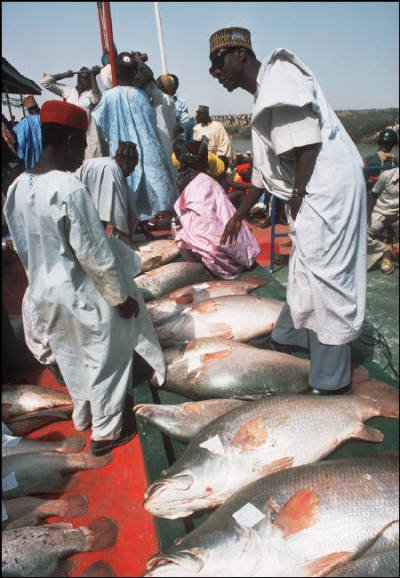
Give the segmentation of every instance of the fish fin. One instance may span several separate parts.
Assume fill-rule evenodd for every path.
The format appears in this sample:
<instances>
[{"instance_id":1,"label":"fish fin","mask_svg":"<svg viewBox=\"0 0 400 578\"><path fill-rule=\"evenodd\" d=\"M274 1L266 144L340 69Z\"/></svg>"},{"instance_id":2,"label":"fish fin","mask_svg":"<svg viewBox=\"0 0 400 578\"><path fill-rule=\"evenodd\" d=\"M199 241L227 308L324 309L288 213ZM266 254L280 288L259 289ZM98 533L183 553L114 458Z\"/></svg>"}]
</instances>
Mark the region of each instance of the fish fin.
<instances>
[{"instance_id":1,"label":"fish fin","mask_svg":"<svg viewBox=\"0 0 400 578\"><path fill-rule=\"evenodd\" d=\"M88 541L86 550L91 551L100 550L112 547L115 543L118 535L118 527L115 521L110 518L104 517L98 519L87 525L88 535L87 534Z\"/></svg>"},{"instance_id":2,"label":"fish fin","mask_svg":"<svg viewBox=\"0 0 400 578\"><path fill-rule=\"evenodd\" d=\"M88 500L84 495L78 494L76 495L65 498L62 500L63 504L62 513L61 511L60 516L73 517L73 518L78 517L84 514L87 510L88 506Z\"/></svg>"},{"instance_id":3,"label":"fish fin","mask_svg":"<svg viewBox=\"0 0 400 578\"><path fill-rule=\"evenodd\" d=\"M363 424L359 430L355 433L353 437L357 439L361 439L368 442L378 443L384 441L384 434L379 430L366 426Z\"/></svg>"},{"instance_id":4,"label":"fish fin","mask_svg":"<svg viewBox=\"0 0 400 578\"><path fill-rule=\"evenodd\" d=\"M86 444L86 439L80 434L75 434L71 436L66 438L65 439L62 447L64 452L69 453L74 453L78 452L84 448Z\"/></svg>"},{"instance_id":5,"label":"fish fin","mask_svg":"<svg viewBox=\"0 0 400 578\"><path fill-rule=\"evenodd\" d=\"M398 387L394 387L381 381L375 380L369 380L352 385L352 391L356 394L368 399L377 411L376 415L398 419L399 417L399 391Z\"/></svg>"},{"instance_id":6,"label":"fish fin","mask_svg":"<svg viewBox=\"0 0 400 578\"><path fill-rule=\"evenodd\" d=\"M214 299L210 299L203 302L198 303L195 307L195 310L200 314L206 314L214 312L219 310L220 306L220 302Z\"/></svg>"},{"instance_id":7,"label":"fish fin","mask_svg":"<svg viewBox=\"0 0 400 578\"><path fill-rule=\"evenodd\" d=\"M276 515L274 524L280 528L285 537L298 532L315 524L319 510L320 501L319 496L313 488L305 488L293 494Z\"/></svg>"},{"instance_id":8,"label":"fish fin","mask_svg":"<svg viewBox=\"0 0 400 578\"><path fill-rule=\"evenodd\" d=\"M112 578L116 576L115 572L109 564L103 560L98 560L89 566L84 572L79 575L79 578Z\"/></svg>"},{"instance_id":9,"label":"fish fin","mask_svg":"<svg viewBox=\"0 0 400 578\"><path fill-rule=\"evenodd\" d=\"M224 350L222 350L210 353L202 354L200 357L202 363L205 362L215 359L223 359L228 357L231 355L231 351L228 349Z\"/></svg>"},{"instance_id":10,"label":"fish fin","mask_svg":"<svg viewBox=\"0 0 400 578\"><path fill-rule=\"evenodd\" d=\"M57 563L56 568L51 572L51 576L55 578L68 578L71 574L77 567L77 562L70 560L62 560Z\"/></svg>"},{"instance_id":11,"label":"fish fin","mask_svg":"<svg viewBox=\"0 0 400 578\"><path fill-rule=\"evenodd\" d=\"M211 336L224 338L225 339L233 339L233 334L232 329L230 325L226 323L218 322L220 323L211 323L209 326Z\"/></svg>"},{"instance_id":12,"label":"fish fin","mask_svg":"<svg viewBox=\"0 0 400 578\"><path fill-rule=\"evenodd\" d=\"M46 527L50 527L56 529L67 530L71 530L73 529L73 525L72 523L64 522L54 522L56 523L52 523L46 524Z\"/></svg>"},{"instance_id":13,"label":"fish fin","mask_svg":"<svg viewBox=\"0 0 400 578\"><path fill-rule=\"evenodd\" d=\"M285 457L274 461L268 464L263 466L260 471L261 471L263 475L268 475L280 471L291 468L293 466L294 458L292 457Z\"/></svg>"},{"instance_id":14,"label":"fish fin","mask_svg":"<svg viewBox=\"0 0 400 578\"><path fill-rule=\"evenodd\" d=\"M352 385L362 383L369 380L370 376L369 371L365 368L361 366L356 367L352 368Z\"/></svg>"},{"instance_id":15,"label":"fish fin","mask_svg":"<svg viewBox=\"0 0 400 578\"><path fill-rule=\"evenodd\" d=\"M331 572L337 567L342 565L348 562L352 555L352 552L341 551L343 552L334 552L327 555L319 558L306 565L306 571L308 576L316 577L325 576Z\"/></svg>"},{"instance_id":16,"label":"fish fin","mask_svg":"<svg viewBox=\"0 0 400 578\"><path fill-rule=\"evenodd\" d=\"M186 293L184 294L179 296L174 299L177 304L184 305L188 305L193 303L194 302L194 298L192 293Z\"/></svg>"},{"instance_id":17,"label":"fish fin","mask_svg":"<svg viewBox=\"0 0 400 578\"><path fill-rule=\"evenodd\" d=\"M76 470L87 469L92 469L102 467L111 463L113 459L112 453L109 453L102 456L94 456L88 453L86 454L81 454L77 457L83 457L83 465L81 462L77 465Z\"/></svg>"},{"instance_id":18,"label":"fish fin","mask_svg":"<svg viewBox=\"0 0 400 578\"><path fill-rule=\"evenodd\" d=\"M249 286L247 290L248 293L256 289L269 283L271 281L270 280L264 277L250 276L249 277L243 278L242 277L242 281L247 283Z\"/></svg>"}]
</instances>

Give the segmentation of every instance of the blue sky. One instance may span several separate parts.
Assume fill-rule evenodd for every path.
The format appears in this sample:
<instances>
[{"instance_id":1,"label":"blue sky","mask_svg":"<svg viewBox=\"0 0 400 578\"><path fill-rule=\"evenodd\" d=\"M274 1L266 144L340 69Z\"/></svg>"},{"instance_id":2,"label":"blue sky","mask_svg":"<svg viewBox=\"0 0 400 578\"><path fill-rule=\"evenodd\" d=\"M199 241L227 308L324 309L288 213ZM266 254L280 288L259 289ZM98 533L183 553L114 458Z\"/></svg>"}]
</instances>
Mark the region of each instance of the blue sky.
<instances>
[{"instance_id":1,"label":"blue sky","mask_svg":"<svg viewBox=\"0 0 400 578\"><path fill-rule=\"evenodd\" d=\"M315 74L328 100L335 110L397 107L398 103L399 67L398 2L159 2L168 69L180 78L180 92L188 101L190 113L194 112L199 104L209 105L211 114L251 113L252 95L240 89L230 94L208 74L209 63L208 52L210 34L224 26L235 25L244 26L251 31L253 49L260 60L275 48L285 47L294 52ZM54 73L100 64L101 44L96 2L2 2L2 55L23 74L38 82L43 72ZM147 52L155 77L162 73L154 7L154 2L111 2L114 38L118 51L133 50ZM55 97L45 89L38 103ZM65 84L71 84L74 79L67 79ZM15 110L17 119L21 115Z\"/></svg>"}]
</instances>

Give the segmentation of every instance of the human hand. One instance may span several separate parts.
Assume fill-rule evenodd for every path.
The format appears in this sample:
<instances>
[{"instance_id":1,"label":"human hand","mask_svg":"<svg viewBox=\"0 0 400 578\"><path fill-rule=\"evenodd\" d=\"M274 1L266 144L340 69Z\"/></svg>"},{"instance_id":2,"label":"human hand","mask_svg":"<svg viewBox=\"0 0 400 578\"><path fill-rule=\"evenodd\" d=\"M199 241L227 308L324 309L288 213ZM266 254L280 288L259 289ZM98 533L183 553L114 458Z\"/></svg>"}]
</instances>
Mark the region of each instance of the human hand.
<instances>
[{"instance_id":1,"label":"human hand","mask_svg":"<svg viewBox=\"0 0 400 578\"><path fill-rule=\"evenodd\" d=\"M91 72L92 74L97 75L100 73L101 69L101 67L97 65L93 67L92 66Z\"/></svg>"},{"instance_id":2,"label":"human hand","mask_svg":"<svg viewBox=\"0 0 400 578\"><path fill-rule=\"evenodd\" d=\"M223 244L235 245L242 225L242 221L241 217L234 215L227 223L224 230L223 234L220 240L220 244L225 245Z\"/></svg>"},{"instance_id":3,"label":"human hand","mask_svg":"<svg viewBox=\"0 0 400 578\"><path fill-rule=\"evenodd\" d=\"M383 222L383 226L386 227L390 228L395 222L399 220L399 216L398 214L396 215L389 215L385 217Z\"/></svg>"},{"instance_id":4,"label":"human hand","mask_svg":"<svg viewBox=\"0 0 400 578\"><path fill-rule=\"evenodd\" d=\"M292 197L288 202L292 219L295 221L299 210L303 200L303 199L302 195L301 197Z\"/></svg>"},{"instance_id":5,"label":"human hand","mask_svg":"<svg viewBox=\"0 0 400 578\"><path fill-rule=\"evenodd\" d=\"M68 69L65 73L65 77L67 78L68 77L73 77L75 73L75 72L69 69L69 71Z\"/></svg>"},{"instance_id":6,"label":"human hand","mask_svg":"<svg viewBox=\"0 0 400 578\"><path fill-rule=\"evenodd\" d=\"M127 319L131 318L133 314L135 318L138 316L139 310L139 306L136 300L129 296L128 296L125 302L117 306L119 311L120 316Z\"/></svg>"}]
</instances>

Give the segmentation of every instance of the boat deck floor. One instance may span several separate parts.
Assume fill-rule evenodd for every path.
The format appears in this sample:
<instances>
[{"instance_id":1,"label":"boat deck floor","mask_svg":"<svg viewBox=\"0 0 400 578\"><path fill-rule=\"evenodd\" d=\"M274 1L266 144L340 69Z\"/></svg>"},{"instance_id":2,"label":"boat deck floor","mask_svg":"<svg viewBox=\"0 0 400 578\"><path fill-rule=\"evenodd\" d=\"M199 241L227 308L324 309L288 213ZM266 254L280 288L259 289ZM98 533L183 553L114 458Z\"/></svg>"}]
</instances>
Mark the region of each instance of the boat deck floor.
<instances>
[{"instance_id":1,"label":"boat deck floor","mask_svg":"<svg viewBox=\"0 0 400 578\"><path fill-rule=\"evenodd\" d=\"M70 522L76 527L90 522L99 517L111 517L117 522L119 531L117 542L111 549L74 555L70 558L76 565L69 575L79 577L94 561L103 560L109 563L117 577L139 576L144 572L147 560L161 548L168 546L172 541L188 532L205 518L207 514L196 514L185 520L171 520L155 519L145 511L142 505L145 487L159 477L161 470L169 466L183 450L185 446L168 438L155 427L139 423L139 434L129 444L113 450L113 462L99 470L89 470L75 474L76 483L65 495L83 493L90 503L87 512L78 518L48 518L46 522ZM398 380L388 364L388 350L392 356L391 363L398 372L398 265L392 276L384 276L379 270L368 273L367 321L370 326L369 333L362 342L356 342L353 352L354 363L363 365L370 373L371 377L396 385ZM269 283L255 292L259 294L285 300L286 289L287 265L280 265L272 274L269 269L270 239L270 228L264 229L251 226L262 248L257 267L250 275L264 275L269 278ZM364 442L348 441L330 457L368 454L398 449L398 421L381 418L375 418L367 424L382 430L386 438L379 444L368 444ZM26 284L26 278L19 260L15 258L3 266L2 298L4 306L11 318L21 314L21 303ZM65 391L50 371L39 366L35 370L14 372L11 379L15 383L31 383ZM175 403L188 400L182 397L162 390L156 391L145 382L134 389L134 403ZM29 438L55 440L75 433L71 420L50 424L29 434ZM288 240L286 236L276 241L275 250L281 255L290 254L290 248L281 246ZM88 441L84 451L89 451L90 430L82 433ZM378 344L377 333L386 340L387 347ZM279 224L276 231L283 233L288 229ZM3 343L3 354L7 356L7 345Z\"/></svg>"}]
</instances>

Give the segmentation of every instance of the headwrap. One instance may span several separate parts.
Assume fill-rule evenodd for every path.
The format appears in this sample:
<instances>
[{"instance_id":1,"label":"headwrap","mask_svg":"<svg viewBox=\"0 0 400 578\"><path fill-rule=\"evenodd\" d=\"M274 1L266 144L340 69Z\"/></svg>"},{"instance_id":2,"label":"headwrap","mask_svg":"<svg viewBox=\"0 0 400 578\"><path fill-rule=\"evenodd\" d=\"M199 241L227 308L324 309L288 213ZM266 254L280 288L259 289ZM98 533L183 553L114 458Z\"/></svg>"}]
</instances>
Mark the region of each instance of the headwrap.
<instances>
[{"instance_id":1,"label":"headwrap","mask_svg":"<svg viewBox=\"0 0 400 578\"><path fill-rule=\"evenodd\" d=\"M250 34L249 30L245 28L234 26L222 28L211 35L209 40L210 46L210 58L211 60L215 52L221 49L241 47L252 50Z\"/></svg>"},{"instance_id":2,"label":"headwrap","mask_svg":"<svg viewBox=\"0 0 400 578\"><path fill-rule=\"evenodd\" d=\"M79 129L86 133L88 126L88 117L86 111L82 108L73 104L63 101L46 101L42 106L40 113L40 120L41 124L49 123L53 123Z\"/></svg>"},{"instance_id":3,"label":"headwrap","mask_svg":"<svg viewBox=\"0 0 400 578\"><path fill-rule=\"evenodd\" d=\"M178 173L177 182L178 190L181 194L184 189L198 174L207 170L208 164L208 139L203 137L202 137L201 141L184 141L180 149L176 154L177 158L181 165L181 167Z\"/></svg>"},{"instance_id":4,"label":"headwrap","mask_svg":"<svg viewBox=\"0 0 400 578\"><path fill-rule=\"evenodd\" d=\"M170 74L162 74L157 78L156 83L159 88L165 92L169 94L173 93L177 90L179 83L178 79L176 75Z\"/></svg>"}]
</instances>

